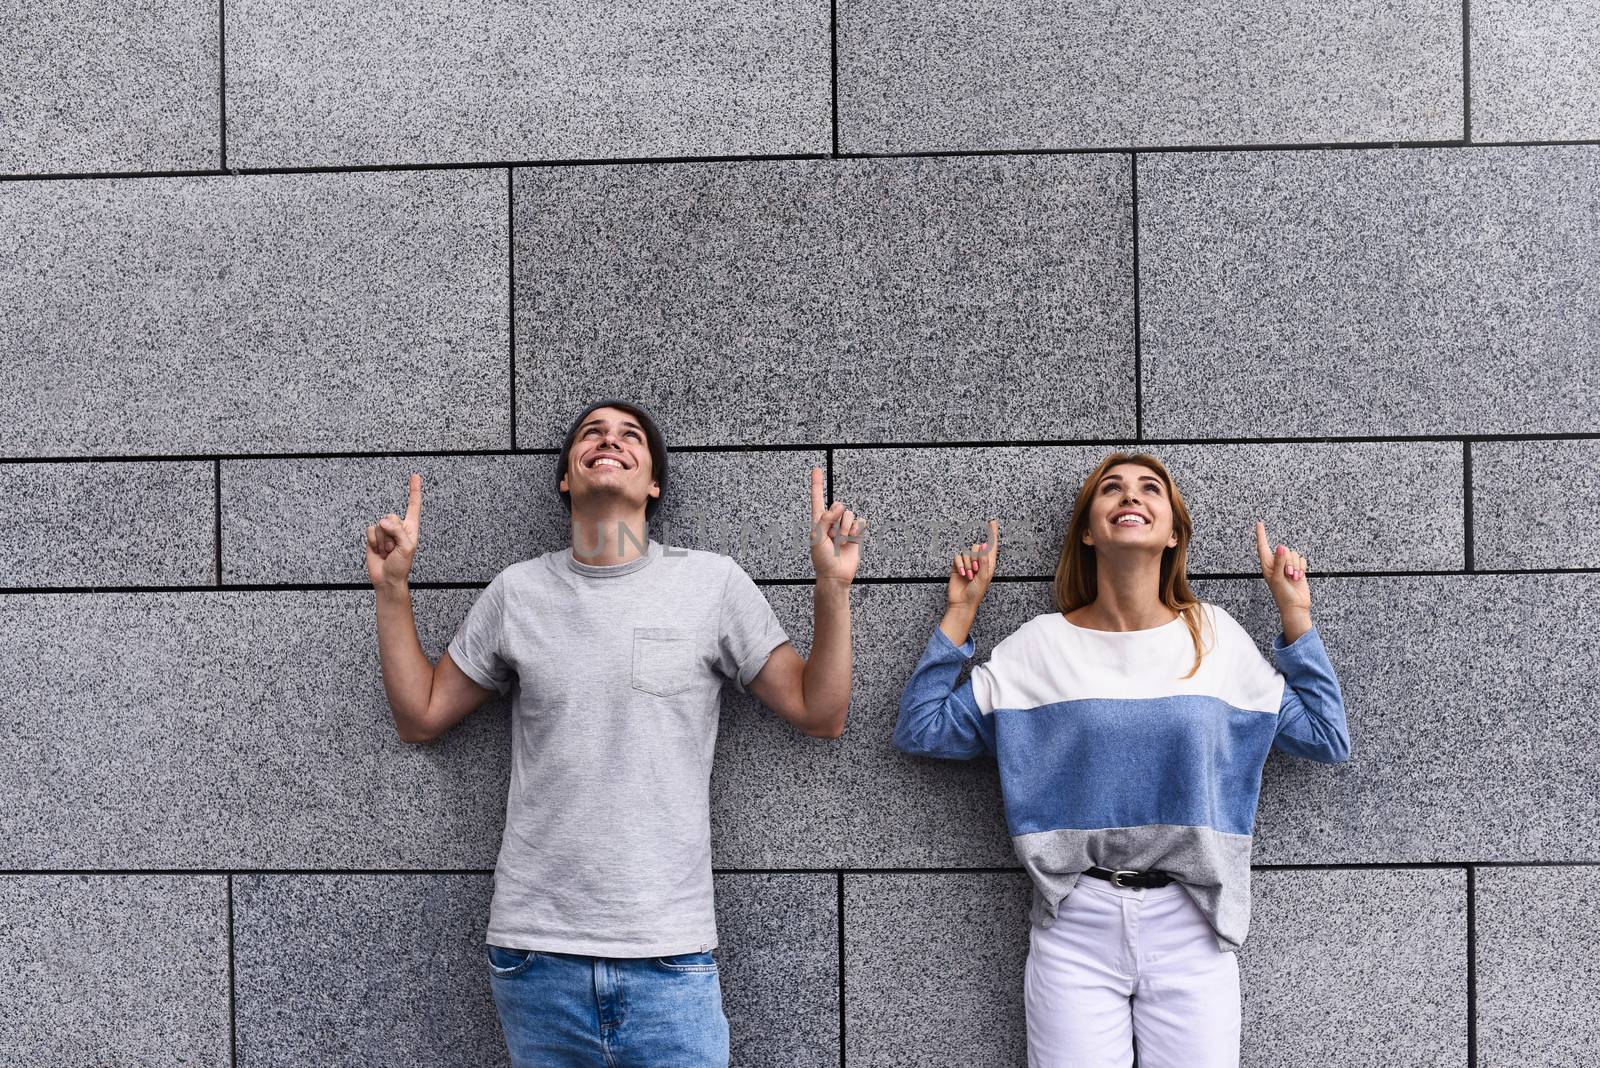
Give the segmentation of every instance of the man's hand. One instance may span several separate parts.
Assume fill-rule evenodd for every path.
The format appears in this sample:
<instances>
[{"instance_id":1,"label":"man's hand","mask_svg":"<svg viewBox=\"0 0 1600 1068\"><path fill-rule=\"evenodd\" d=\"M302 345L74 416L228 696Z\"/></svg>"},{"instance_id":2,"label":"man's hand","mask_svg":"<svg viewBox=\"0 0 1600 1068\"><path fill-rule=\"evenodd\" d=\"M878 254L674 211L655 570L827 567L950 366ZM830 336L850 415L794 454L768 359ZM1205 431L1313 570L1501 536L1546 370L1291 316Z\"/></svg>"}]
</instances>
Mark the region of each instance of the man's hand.
<instances>
[{"instance_id":1,"label":"man's hand","mask_svg":"<svg viewBox=\"0 0 1600 1068\"><path fill-rule=\"evenodd\" d=\"M813 467L810 472L812 524L810 538L811 556L818 581L846 585L850 584L859 565L861 536L866 526L866 520L859 518L837 500L830 506L824 505L824 470Z\"/></svg>"},{"instance_id":2,"label":"man's hand","mask_svg":"<svg viewBox=\"0 0 1600 1068\"><path fill-rule=\"evenodd\" d=\"M422 496L422 478L419 472L410 476L407 512L404 517L391 513L367 528L367 564L370 578L376 588L405 586L419 545L419 531Z\"/></svg>"}]
</instances>

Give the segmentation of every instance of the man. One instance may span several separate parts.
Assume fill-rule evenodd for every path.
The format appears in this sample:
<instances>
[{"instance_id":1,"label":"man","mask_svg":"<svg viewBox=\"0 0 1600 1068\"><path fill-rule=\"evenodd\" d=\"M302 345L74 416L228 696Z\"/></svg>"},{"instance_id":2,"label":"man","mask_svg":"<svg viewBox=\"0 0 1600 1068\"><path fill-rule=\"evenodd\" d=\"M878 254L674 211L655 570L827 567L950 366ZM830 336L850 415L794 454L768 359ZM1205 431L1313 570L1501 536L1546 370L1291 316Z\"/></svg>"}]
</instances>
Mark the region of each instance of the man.
<instances>
[{"instance_id":1,"label":"man","mask_svg":"<svg viewBox=\"0 0 1600 1068\"><path fill-rule=\"evenodd\" d=\"M508 566L482 592L436 666L429 662L416 636L407 581L419 538L421 475L411 475L407 513L368 526L367 562L376 593L380 651L386 691L401 739L434 741L494 693L513 693L512 769L505 830L496 868L486 949L493 991L514 1066L726 1066L728 1031L717 973L710 856L709 781L723 680L748 691L808 735L838 738L844 729L851 679L849 588L857 568L863 522L838 502L824 508L823 471L811 470L815 627L810 659L800 658L759 589L734 560L717 553L666 547L645 534L667 483L667 453L656 423L637 405L614 399L591 404L572 424L558 460L558 488L570 513L571 547Z\"/></svg>"}]
</instances>

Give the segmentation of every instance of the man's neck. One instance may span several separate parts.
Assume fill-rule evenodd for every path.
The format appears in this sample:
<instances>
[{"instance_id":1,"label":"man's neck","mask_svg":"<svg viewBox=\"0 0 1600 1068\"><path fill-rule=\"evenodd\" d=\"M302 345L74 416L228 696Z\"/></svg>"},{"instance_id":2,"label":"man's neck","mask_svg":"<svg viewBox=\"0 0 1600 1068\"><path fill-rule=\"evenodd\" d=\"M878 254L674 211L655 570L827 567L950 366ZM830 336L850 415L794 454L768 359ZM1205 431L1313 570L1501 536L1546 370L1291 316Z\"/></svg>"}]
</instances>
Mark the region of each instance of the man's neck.
<instances>
[{"instance_id":1,"label":"man's neck","mask_svg":"<svg viewBox=\"0 0 1600 1068\"><path fill-rule=\"evenodd\" d=\"M573 559L581 563L598 566L607 566L626 563L645 554L648 544L648 530L644 514L641 510L632 514L608 511L597 515L574 513L571 522L571 542Z\"/></svg>"}]
</instances>

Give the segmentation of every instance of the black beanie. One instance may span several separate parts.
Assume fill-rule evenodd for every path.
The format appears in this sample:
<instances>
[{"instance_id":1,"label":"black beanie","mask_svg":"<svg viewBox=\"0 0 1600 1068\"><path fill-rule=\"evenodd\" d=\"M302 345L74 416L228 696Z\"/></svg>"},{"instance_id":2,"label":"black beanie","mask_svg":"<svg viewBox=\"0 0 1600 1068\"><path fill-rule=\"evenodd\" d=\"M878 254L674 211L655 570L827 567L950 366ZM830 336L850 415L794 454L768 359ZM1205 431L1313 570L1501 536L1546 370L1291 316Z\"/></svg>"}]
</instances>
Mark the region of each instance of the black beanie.
<instances>
[{"instance_id":1,"label":"black beanie","mask_svg":"<svg viewBox=\"0 0 1600 1068\"><path fill-rule=\"evenodd\" d=\"M571 509L570 492L559 490L560 481L566 476L569 454L579 429L588 416L598 409L608 407L620 409L633 415L645 432L652 463L652 477L661 490L661 496L648 498L646 506L646 520L650 520L665 496L667 488L667 455L663 437L655 422L645 410L635 403L617 398L610 398L590 404L574 419L567 432L559 455L556 475L558 491L569 513Z\"/></svg>"}]
</instances>

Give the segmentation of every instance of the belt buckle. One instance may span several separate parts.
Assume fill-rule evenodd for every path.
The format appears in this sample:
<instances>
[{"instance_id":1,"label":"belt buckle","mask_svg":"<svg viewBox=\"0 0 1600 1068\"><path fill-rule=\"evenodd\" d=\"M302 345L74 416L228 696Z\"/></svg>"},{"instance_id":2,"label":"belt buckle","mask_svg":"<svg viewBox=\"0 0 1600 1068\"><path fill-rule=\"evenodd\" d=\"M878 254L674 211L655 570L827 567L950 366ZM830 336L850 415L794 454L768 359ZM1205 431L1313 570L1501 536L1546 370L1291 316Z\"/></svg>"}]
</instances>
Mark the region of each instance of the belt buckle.
<instances>
[{"instance_id":1,"label":"belt buckle","mask_svg":"<svg viewBox=\"0 0 1600 1068\"><path fill-rule=\"evenodd\" d=\"M1111 880L1114 885L1119 887L1132 888L1132 884L1123 882L1121 876L1139 876L1145 873L1129 870L1117 870L1113 871Z\"/></svg>"}]
</instances>

